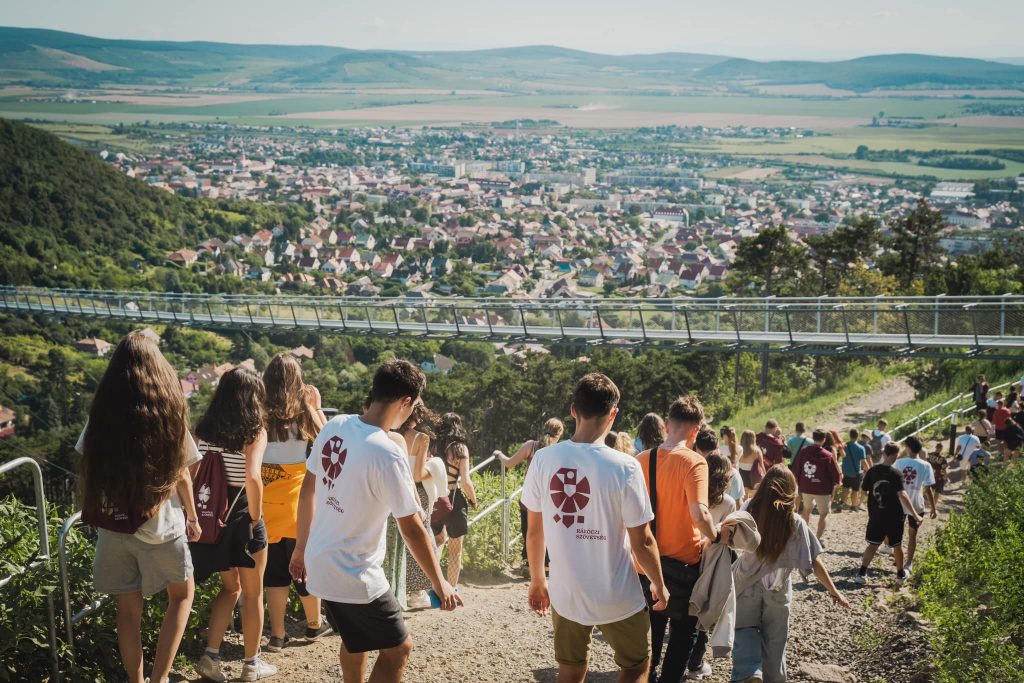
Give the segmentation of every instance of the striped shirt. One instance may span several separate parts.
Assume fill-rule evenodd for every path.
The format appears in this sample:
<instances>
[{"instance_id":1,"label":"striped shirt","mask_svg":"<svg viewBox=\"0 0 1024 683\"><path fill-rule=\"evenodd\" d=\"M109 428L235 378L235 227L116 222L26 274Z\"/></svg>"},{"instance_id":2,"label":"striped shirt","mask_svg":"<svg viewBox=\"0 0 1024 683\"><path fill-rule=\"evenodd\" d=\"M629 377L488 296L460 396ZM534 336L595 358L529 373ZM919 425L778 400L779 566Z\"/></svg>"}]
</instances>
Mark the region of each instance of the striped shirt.
<instances>
[{"instance_id":1,"label":"striped shirt","mask_svg":"<svg viewBox=\"0 0 1024 683\"><path fill-rule=\"evenodd\" d=\"M220 452L224 464L227 487L240 488L245 486L246 480L246 459L243 453L228 450L215 446L204 441L200 441L198 445L199 451L203 454L210 452Z\"/></svg>"}]
</instances>

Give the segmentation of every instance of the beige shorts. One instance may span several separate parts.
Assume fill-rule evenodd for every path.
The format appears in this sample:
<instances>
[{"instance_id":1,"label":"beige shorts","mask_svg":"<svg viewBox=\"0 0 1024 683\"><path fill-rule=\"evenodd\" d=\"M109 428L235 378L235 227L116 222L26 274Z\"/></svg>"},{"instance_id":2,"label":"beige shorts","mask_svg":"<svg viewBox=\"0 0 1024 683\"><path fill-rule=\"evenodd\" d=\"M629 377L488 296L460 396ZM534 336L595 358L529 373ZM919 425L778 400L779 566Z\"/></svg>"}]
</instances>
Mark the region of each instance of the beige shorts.
<instances>
[{"instance_id":1,"label":"beige shorts","mask_svg":"<svg viewBox=\"0 0 1024 683\"><path fill-rule=\"evenodd\" d=\"M819 515L824 516L830 512L831 500L831 495L827 494L812 494L802 493L801 498L805 511L810 512L814 504L818 506Z\"/></svg>"},{"instance_id":2,"label":"beige shorts","mask_svg":"<svg viewBox=\"0 0 1024 683\"><path fill-rule=\"evenodd\" d=\"M645 667L650 656L650 622L647 609L645 608L635 614L619 621L596 626L613 649L615 662L621 669L632 670ZM587 664L589 657L589 650L594 626L580 624L561 616L552 608L552 617L554 629L554 647L556 661L560 664L577 666Z\"/></svg>"},{"instance_id":3,"label":"beige shorts","mask_svg":"<svg viewBox=\"0 0 1024 683\"><path fill-rule=\"evenodd\" d=\"M148 597L165 589L169 583L186 581L194 575L190 552L184 535L161 544L152 544L141 541L131 534L119 533L99 528L94 564L94 587L97 592L109 594L123 594L139 592Z\"/></svg>"}]
</instances>

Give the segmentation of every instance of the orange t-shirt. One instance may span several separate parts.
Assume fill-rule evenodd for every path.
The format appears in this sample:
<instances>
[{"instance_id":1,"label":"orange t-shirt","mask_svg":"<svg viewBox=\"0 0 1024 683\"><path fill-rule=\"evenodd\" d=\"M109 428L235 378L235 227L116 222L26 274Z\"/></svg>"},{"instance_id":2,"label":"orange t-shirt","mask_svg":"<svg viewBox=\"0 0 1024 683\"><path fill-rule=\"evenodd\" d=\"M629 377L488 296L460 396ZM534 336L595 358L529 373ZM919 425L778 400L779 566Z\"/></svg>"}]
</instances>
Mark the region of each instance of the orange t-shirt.
<instances>
[{"instance_id":1,"label":"orange t-shirt","mask_svg":"<svg viewBox=\"0 0 1024 683\"><path fill-rule=\"evenodd\" d=\"M696 503L708 505L708 466L705 458L686 447L680 447L670 451L661 448L657 469L657 483L656 538L660 554L690 564L698 563L701 558L701 533L696 527L690 514L689 505ZM649 489L649 462L651 451L646 451L636 456L640 463Z\"/></svg>"}]
</instances>

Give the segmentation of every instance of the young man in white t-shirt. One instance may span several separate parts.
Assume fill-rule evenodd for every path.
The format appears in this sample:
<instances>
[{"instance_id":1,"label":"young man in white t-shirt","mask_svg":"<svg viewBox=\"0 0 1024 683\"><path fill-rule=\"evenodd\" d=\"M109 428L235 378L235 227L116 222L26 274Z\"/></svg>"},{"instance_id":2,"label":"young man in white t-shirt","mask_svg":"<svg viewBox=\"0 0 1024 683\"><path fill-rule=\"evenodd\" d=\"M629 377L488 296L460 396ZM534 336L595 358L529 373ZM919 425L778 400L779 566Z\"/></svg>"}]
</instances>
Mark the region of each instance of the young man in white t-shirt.
<instances>
[{"instance_id":1,"label":"young man in white t-shirt","mask_svg":"<svg viewBox=\"0 0 1024 683\"><path fill-rule=\"evenodd\" d=\"M893 463L893 467L902 476L905 488L914 510L906 509L908 525L908 537L905 568L907 575L911 573L917 541L917 535L921 523L916 521L914 514L924 516L926 498L930 509L929 516L933 519L937 518L936 499L933 487L935 483L934 471L930 463L923 459L924 447L918 437L910 436L904 442L904 455Z\"/></svg>"},{"instance_id":2,"label":"young man in white t-shirt","mask_svg":"<svg viewBox=\"0 0 1024 683\"><path fill-rule=\"evenodd\" d=\"M363 683L369 651L380 651L370 679L384 683L400 681L412 647L399 604L391 591L382 567L385 555L387 516L392 514L411 553L427 575L445 610L452 610L462 602L444 578L424 522L402 438L391 432L406 421L416 405L426 382L423 373L408 361L394 360L383 363L374 374L369 406L363 416L341 415L326 423L312 447L299 499L296 545L289 568L296 581L306 581L309 593L320 597L342 641L340 659L345 683Z\"/></svg>"},{"instance_id":3,"label":"young man in white t-shirt","mask_svg":"<svg viewBox=\"0 0 1024 683\"><path fill-rule=\"evenodd\" d=\"M577 424L572 439L539 450L533 459L523 488L522 501L528 511L527 551L531 577L528 605L541 617L552 611L555 655L559 665L559 683L573 683L585 681L592 629L597 626L614 651L622 682L641 681L646 677L650 659L650 626L643 590L631 559L631 551L650 580L655 610L664 610L670 597L664 585L656 542L648 524L654 518L639 461L603 444L616 416L619 393L613 381L600 373L590 373L577 382L571 412ZM550 588L545 575L545 550L550 551Z\"/></svg>"}]
</instances>

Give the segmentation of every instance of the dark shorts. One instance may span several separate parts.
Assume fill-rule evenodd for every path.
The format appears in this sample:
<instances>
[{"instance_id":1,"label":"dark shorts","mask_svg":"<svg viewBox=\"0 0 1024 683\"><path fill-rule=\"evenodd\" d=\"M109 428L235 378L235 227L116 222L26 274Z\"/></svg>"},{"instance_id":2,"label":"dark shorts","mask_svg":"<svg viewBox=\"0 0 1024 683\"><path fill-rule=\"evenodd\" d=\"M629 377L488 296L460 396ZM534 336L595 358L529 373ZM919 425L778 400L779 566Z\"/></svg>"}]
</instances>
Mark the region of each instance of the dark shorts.
<instances>
[{"instance_id":1,"label":"dark shorts","mask_svg":"<svg viewBox=\"0 0 1024 683\"><path fill-rule=\"evenodd\" d=\"M855 491L860 491L863 480L863 475L849 476L843 475L842 485L844 488L851 489Z\"/></svg>"},{"instance_id":2,"label":"dark shorts","mask_svg":"<svg viewBox=\"0 0 1024 683\"><path fill-rule=\"evenodd\" d=\"M394 648L405 642L408 637L408 632L402 613L402 609L391 590L381 596L366 604L341 603L323 600L329 622L342 639L345 649L352 654Z\"/></svg>"},{"instance_id":3,"label":"dark shorts","mask_svg":"<svg viewBox=\"0 0 1024 683\"><path fill-rule=\"evenodd\" d=\"M1007 430L1003 429L995 429L995 438L1000 441L1005 441L1007 436Z\"/></svg>"},{"instance_id":4,"label":"dark shorts","mask_svg":"<svg viewBox=\"0 0 1024 683\"><path fill-rule=\"evenodd\" d=\"M265 524L262 519L254 527L251 523L245 491L239 495L239 488L228 487L228 499L236 502L216 544L189 543L194 569L196 583L201 584L214 574L234 568L254 568L256 564L253 555L265 549L268 545Z\"/></svg>"},{"instance_id":5,"label":"dark shorts","mask_svg":"<svg viewBox=\"0 0 1024 683\"><path fill-rule=\"evenodd\" d=\"M920 528L921 524L923 524L924 514L921 514L922 518L922 523L917 523L912 516L907 515L907 523L909 528L916 531Z\"/></svg>"},{"instance_id":6,"label":"dark shorts","mask_svg":"<svg viewBox=\"0 0 1024 683\"><path fill-rule=\"evenodd\" d=\"M870 545L880 545L888 539L887 544L891 548L900 545L903 539L905 514L901 511L895 514L869 513L866 540Z\"/></svg>"},{"instance_id":7,"label":"dark shorts","mask_svg":"<svg viewBox=\"0 0 1024 683\"><path fill-rule=\"evenodd\" d=\"M448 538L459 538L467 535L469 527L468 520L468 502L462 489L458 489L449 495L453 508L443 519L436 523L431 522L431 529L436 536L443 530L447 531Z\"/></svg>"},{"instance_id":8,"label":"dark shorts","mask_svg":"<svg viewBox=\"0 0 1024 683\"><path fill-rule=\"evenodd\" d=\"M268 588L286 587L293 584L299 595L304 597L309 595L304 583L294 582L290 574L289 567L290 560L296 544L295 539L285 538L268 546L267 564L264 575L263 585Z\"/></svg>"}]
</instances>

